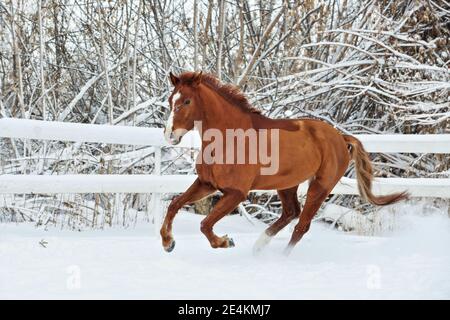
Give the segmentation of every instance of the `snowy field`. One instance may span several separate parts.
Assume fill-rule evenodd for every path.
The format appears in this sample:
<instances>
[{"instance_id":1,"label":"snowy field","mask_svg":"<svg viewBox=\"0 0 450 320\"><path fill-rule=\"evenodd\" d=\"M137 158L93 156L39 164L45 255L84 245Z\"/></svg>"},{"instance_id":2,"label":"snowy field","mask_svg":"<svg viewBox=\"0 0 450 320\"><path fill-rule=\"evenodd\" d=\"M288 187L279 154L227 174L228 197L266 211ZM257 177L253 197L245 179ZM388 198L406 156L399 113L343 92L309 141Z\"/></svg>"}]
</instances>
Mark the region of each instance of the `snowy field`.
<instances>
[{"instance_id":1,"label":"snowy field","mask_svg":"<svg viewBox=\"0 0 450 320\"><path fill-rule=\"evenodd\" d=\"M288 258L281 255L290 235L290 229L284 230L259 257L252 256L252 245L265 226L256 221L254 225L241 216L227 216L215 229L219 235L227 233L234 238L237 247L225 250L212 250L199 230L200 216L185 212L178 214L173 230L177 244L172 254L165 253L152 233L152 224L142 224L130 229L113 228L104 230L77 232L51 228L47 231L29 224L0 224L0 299L24 298L51 299L113 298L162 299L304 299L314 298L335 299L383 299L450 298L450 220L446 213L419 216L413 213L414 207L405 206L404 214L396 215L393 231L380 236L370 237L335 231L325 224L315 222L310 231Z\"/></svg>"}]
</instances>

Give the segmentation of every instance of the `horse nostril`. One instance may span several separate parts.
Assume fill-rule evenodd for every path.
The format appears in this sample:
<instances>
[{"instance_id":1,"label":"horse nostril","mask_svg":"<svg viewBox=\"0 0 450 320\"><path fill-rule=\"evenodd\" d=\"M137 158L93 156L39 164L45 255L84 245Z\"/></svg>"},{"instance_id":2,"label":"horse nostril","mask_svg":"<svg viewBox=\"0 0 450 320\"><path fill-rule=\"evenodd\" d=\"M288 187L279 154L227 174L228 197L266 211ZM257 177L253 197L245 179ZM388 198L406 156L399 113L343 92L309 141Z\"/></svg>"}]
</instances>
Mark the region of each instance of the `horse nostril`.
<instances>
[{"instance_id":1,"label":"horse nostril","mask_svg":"<svg viewBox=\"0 0 450 320\"><path fill-rule=\"evenodd\" d=\"M181 138L182 137L178 136L172 132L169 137L170 142L173 144L178 144L180 142Z\"/></svg>"}]
</instances>

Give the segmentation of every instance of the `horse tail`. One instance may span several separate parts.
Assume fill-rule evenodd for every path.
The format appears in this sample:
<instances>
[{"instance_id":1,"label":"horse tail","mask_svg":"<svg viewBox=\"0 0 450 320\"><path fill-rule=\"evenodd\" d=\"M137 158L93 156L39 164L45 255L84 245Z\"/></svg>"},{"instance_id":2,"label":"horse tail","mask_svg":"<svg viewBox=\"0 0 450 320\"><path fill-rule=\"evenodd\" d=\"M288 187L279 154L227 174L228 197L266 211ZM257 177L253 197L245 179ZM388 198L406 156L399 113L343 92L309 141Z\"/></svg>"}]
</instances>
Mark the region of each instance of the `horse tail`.
<instances>
[{"instance_id":1,"label":"horse tail","mask_svg":"<svg viewBox=\"0 0 450 320\"><path fill-rule=\"evenodd\" d=\"M372 183L373 177L371 161L361 142L353 136L347 135L343 135L345 142L351 146L350 154L355 163L355 164L359 194L369 202L375 205L388 205L408 198L408 194L406 191L388 195L380 196L375 196L372 192Z\"/></svg>"}]
</instances>

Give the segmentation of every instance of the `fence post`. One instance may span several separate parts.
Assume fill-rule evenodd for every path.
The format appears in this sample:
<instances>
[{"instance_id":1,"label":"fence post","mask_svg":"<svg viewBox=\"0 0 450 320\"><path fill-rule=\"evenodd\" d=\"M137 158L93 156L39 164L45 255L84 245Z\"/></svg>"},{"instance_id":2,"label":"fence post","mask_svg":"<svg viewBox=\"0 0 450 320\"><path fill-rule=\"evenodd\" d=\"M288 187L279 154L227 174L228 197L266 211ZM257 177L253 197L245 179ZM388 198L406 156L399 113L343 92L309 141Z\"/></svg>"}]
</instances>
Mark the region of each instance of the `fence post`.
<instances>
[{"instance_id":1,"label":"fence post","mask_svg":"<svg viewBox=\"0 0 450 320\"><path fill-rule=\"evenodd\" d=\"M155 236L158 240L160 236L159 230L161 226L162 222L163 215L162 208L161 193L155 191L152 195L152 203L153 219ZM161 175L161 163L162 159L161 152L161 146L155 146L154 161L154 170L153 175Z\"/></svg>"}]
</instances>

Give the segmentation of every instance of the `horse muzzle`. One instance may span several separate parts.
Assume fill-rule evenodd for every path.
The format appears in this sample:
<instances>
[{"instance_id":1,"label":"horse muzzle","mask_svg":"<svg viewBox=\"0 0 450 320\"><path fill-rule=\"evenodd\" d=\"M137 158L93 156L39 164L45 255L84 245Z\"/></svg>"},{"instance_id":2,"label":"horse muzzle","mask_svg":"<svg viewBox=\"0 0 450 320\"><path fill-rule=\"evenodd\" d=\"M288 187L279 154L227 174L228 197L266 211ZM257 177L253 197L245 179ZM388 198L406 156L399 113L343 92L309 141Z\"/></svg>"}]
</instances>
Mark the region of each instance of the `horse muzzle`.
<instances>
[{"instance_id":1,"label":"horse muzzle","mask_svg":"<svg viewBox=\"0 0 450 320\"><path fill-rule=\"evenodd\" d=\"M167 142L172 145L176 145L180 143L183 136L183 134L177 134L175 131L169 130L168 131L167 128L164 131L164 135Z\"/></svg>"}]
</instances>

